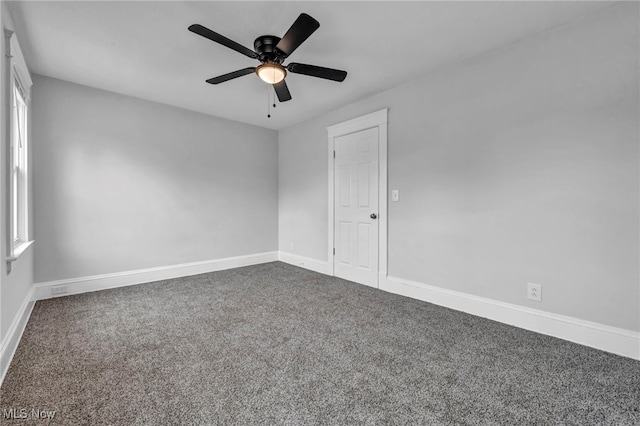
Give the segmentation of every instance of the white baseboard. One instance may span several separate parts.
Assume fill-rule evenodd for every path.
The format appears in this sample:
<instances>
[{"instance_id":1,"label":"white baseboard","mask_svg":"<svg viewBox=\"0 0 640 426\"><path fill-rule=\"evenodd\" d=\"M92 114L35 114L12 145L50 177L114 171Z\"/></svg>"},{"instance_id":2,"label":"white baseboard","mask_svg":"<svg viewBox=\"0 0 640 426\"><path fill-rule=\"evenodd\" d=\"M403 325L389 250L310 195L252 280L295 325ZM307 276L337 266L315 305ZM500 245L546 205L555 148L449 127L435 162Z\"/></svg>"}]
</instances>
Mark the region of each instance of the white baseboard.
<instances>
[{"instance_id":1,"label":"white baseboard","mask_svg":"<svg viewBox=\"0 0 640 426\"><path fill-rule=\"evenodd\" d=\"M507 303L393 277L387 277L380 280L380 289L389 292L417 299L500 322L532 331L566 340L612 353L640 360L640 332L619 328L562 315L547 312Z\"/></svg>"},{"instance_id":2,"label":"white baseboard","mask_svg":"<svg viewBox=\"0 0 640 426\"><path fill-rule=\"evenodd\" d=\"M281 251L278 253L279 261L307 269L324 274L332 275L329 269L329 262L323 261L289 253Z\"/></svg>"},{"instance_id":3,"label":"white baseboard","mask_svg":"<svg viewBox=\"0 0 640 426\"><path fill-rule=\"evenodd\" d=\"M276 261L278 260L278 251L269 252L233 257L152 268L108 274L89 276L45 282L35 283L35 299L39 300L113 288L187 276Z\"/></svg>"},{"instance_id":4,"label":"white baseboard","mask_svg":"<svg viewBox=\"0 0 640 426\"><path fill-rule=\"evenodd\" d=\"M543 334L552 336L616 354L640 360L640 332L632 331L489 299L398 278L380 276L380 289L389 292L432 303ZM25 299L0 348L0 385L16 349L36 300L119 287L269 262L277 260L324 274L331 275L328 262L284 252L273 252L264 253L117 273L38 283L34 285ZM53 295L51 291L65 287L65 292Z\"/></svg>"},{"instance_id":5,"label":"white baseboard","mask_svg":"<svg viewBox=\"0 0 640 426\"><path fill-rule=\"evenodd\" d=\"M0 344L0 387L3 382L7 371L12 360L32 311L35 304L34 297L34 286L32 286L25 297L16 315L3 340Z\"/></svg>"}]
</instances>

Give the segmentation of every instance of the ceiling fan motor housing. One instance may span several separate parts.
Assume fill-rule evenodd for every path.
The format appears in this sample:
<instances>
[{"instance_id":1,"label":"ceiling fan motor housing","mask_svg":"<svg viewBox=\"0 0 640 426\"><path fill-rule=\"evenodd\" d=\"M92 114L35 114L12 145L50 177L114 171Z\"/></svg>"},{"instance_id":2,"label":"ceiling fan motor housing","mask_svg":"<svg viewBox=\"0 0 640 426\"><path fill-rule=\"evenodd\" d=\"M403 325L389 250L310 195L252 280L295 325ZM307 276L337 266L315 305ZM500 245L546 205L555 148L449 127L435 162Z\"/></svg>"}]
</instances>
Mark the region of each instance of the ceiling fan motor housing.
<instances>
[{"instance_id":1,"label":"ceiling fan motor housing","mask_svg":"<svg viewBox=\"0 0 640 426\"><path fill-rule=\"evenodd\" d=\"M280 40L280 38L276 36L268 35L264 35L255 39L254 44L254 48L255 52L259 54L259 60L264 63L267 62L274 62L280 64L283 60L282 53L276 50L276 46Z\"/></svg>"}]
</instances>

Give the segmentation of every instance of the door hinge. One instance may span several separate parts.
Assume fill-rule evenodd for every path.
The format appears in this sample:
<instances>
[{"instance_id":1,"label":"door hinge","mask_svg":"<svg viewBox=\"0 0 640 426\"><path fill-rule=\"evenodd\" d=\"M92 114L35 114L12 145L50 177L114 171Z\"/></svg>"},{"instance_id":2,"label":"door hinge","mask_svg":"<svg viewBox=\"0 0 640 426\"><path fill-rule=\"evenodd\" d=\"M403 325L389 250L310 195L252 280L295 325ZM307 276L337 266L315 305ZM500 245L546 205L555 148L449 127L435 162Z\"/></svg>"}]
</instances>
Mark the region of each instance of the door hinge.
<instances>
[{"instance_id":1,"label":"door hinge","mask_svg":"<svg viewBox=\"0 0 640 426\"><path fill-rule=\"evenodd\" d=\"M333 248L333 254L335 257L335 248Z\"/></svg>"},{"instance_id":2,"label":"door hinge","mask_svg":"<svg viewBox=\"0 0 640 426\"><path fill-rule=\"evenodd\" d=\"M336 152L334 149L333 153L333 157L335 160L336 156Z\"/></svg>"}]
</instances>

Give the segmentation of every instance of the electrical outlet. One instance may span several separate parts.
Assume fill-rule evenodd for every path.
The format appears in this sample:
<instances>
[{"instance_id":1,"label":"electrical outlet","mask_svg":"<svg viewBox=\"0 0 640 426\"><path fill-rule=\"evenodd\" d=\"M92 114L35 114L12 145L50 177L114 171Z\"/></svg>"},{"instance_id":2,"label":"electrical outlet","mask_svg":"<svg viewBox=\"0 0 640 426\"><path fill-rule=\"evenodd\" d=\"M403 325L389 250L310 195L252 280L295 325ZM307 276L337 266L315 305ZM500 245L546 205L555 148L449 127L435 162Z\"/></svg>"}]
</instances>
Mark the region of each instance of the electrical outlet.
<instances>
[{"instance_id":1,"label":"electrical outlet","mask_svg":"<svg viewBox=\"0 0 640 426\"><path fill-rule=\"evenodd\" d=\"M531 300L537 301L541 302L541 286L540 284L528 283L527 288L527 298Z\"/></svg>"},{"instance_id":2,"label":"electrical outlet","mask_svg":"<svg viewBox=\"0 0 640 426\"><path fill-rule=\"evenodd\" d=\"M54 296L65 294L66 294L68 290L67 286L58 286L56 287L52 287L51 290L51 295Z\"/></svg>"}]
</instances>

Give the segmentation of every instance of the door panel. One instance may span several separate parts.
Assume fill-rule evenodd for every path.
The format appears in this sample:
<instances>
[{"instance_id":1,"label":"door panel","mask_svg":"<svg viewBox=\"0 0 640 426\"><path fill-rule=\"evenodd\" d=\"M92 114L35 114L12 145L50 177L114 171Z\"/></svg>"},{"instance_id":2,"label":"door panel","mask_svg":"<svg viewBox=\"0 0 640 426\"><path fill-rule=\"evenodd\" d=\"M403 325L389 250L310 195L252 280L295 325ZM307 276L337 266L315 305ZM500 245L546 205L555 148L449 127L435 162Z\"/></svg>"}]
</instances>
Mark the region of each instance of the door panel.
<instances>
[{"instance_id":1,"label":"door panel","mask_svg":"<svg viewBox=\"0 0 640 426\"><path fill-rule=\"evenodd\" d=\"M376 219L371 218L372 213L378 215L378 190L379 186L378 155L378 127L334 138L335 160L334 170L336 171L334 193L335 199L334 246L336 250L335 275L352 281L378 288L378 223Z\"/></svg>"},{"instance_id":2,"label":"door panel","mask_svg":"<svg viewBox=\"0 0 640 426\"><path fill-rule=\"evenodd\" d=\"M339 205L343 207L350 207L351 197L350 193L351 191L351 168L348 166L343 166L339 168L340 179L339 186L340 201Z\"/></svg>"},{"instance_id":3,"label":"door panel","mask_svg":"<svg viewBox=\"0 0 640 426\"><path fill-rule=\"evenodd\" d=\"M364 268L370 268L369 250L370 242L370 232L371 224L358 223L358 266Z\"/></svg>"},{"instance_id":4,"label":"door panel","mask_svg":"<svg viewBox=\"0 0 640 426\"><path fill-rule=\"evenodd\" d=\"M358 166L358 207L370 207L369 191L370 193L370 163L359 163Z\"/></svg>"},{"instance_id":5,"label":"door panel","mask_svg":"<svg viewBox=\"0 0 640 426\"><path fill-rule=\"evenodd\" d=\"M339 228L339 249L337 252L340 263L347 265L351 265L351 252L350 248L351 232L351 223L347 222L341 222Z\"/></svg>"}]
</instances>

